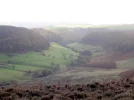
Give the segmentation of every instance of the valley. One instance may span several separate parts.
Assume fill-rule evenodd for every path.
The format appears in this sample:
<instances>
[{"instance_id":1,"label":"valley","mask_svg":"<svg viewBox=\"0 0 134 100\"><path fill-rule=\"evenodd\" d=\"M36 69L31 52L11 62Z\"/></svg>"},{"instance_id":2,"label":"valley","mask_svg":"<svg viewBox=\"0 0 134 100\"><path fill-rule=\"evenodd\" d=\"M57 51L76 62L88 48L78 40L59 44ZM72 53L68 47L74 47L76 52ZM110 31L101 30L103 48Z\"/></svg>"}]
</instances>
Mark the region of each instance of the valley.
<instances>
[{"instance_id":1,"label":"valley","mask_svg":"<svg viewBox=\"0 0 134 100\"><path fill-rule=\"evenodd\" d=\"M1 0L0 5L0 100L134 100L134 15L132 10L134 9L134 0Z\"/></svg>"},{"instance_id":2,"label":"valley","mask_svg":"<svg viewBox=\"0 0 134 100\"><path fill-rule=\"evenodd\" d=\"M67 48L61 46L55 43L51 43L51 47L47 50L40 52L28 52L24 54L12 53L12 56L10 57L4 53L0 54L0 61L1 69L2 73L0 73L0 81L6 81L17 80L21 81L27 79L31 79L31 77L26 75L27 76L23 75L25 72L26 71L36 71L48 69L54 69L52 68L58 64L61 68L65 68L66 65L69 64L70 61L69 56L71 54L73 54L75 60L77 58L78 54L79 53L74 52L71 50ZM14 77L14 75L18 76L20 77ZM7 73L5 76L4 73ZM64 57L65 55L66 59Z\"/></svg>"},{"instance_id":3,"label":"valley","mask_svg":"<svg viewBox=\"0 0 134 100\"><path fill-rule=\"evenodd\" d=\"M39 28L35 28L29 31L29 29L21 28L7 26L7 31L3 30L0 34L4 38L1 38L0 43L0 82L10 83L17 83L38 82L42 82L46 84L50 84L54 83L57 84L58 82L63 83L75 84L82 83L90 83L94 81L99 81L111 79L121 79L120 75L121 73L133 68L134 60L133 61L134 56L133 49L133 31L127 30L112 30L108 28L110 26L104 27L87 27L85 28L81 27L77 27L73 28L69 27L60 28L60 27ZM126 38L126 33L127 31L129 34ZM27 39L23 40L24 37L27 37ZM21 34L25 32L25 36ZM19 34L18 30L21 30ZM33 34L33 36L30 35Z\"/></svg>"}]
</instances>

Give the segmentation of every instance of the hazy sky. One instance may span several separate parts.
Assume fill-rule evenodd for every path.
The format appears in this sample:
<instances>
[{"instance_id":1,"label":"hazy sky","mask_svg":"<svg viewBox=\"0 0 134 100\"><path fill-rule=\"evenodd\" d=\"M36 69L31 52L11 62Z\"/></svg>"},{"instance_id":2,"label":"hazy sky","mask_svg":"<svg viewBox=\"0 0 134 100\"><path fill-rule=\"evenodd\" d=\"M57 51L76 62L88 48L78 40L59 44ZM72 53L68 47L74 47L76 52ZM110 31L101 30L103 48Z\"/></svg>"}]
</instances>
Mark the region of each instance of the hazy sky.
<instances>
[{"instance_id":1,"label":"hazy sky","mask_svg":"<svg viewBox=\"0 0 134 100\"><path fill-rule=\"evenodd\" d=\"M26 23L24 22L31 23L29 22L37 23L35 22L42 23L79 23L98 24L129 24L134 23L134 0L0 0L0 24L17 24L21 22Z\"/></svg>"}]
</instances>

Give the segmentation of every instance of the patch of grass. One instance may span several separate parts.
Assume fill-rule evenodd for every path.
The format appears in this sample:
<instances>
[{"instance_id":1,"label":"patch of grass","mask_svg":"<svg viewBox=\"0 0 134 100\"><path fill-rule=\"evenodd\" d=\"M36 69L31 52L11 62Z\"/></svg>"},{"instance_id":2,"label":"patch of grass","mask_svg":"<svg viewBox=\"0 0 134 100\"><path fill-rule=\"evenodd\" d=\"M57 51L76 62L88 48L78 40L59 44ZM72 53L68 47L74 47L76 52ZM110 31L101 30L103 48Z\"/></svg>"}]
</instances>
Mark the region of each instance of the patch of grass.
<instances>
[{"instance_id":1,"label":"patch of grass","mask_svg":"<svg viewBox=\"0 0 134 100\"><path fill-rule=\"evenodd\" d=\"M130 59L120 61L116 61L116 64L117 68L130 69L134 69L134 58L130 58Z\"/></svg>"},{"instance_id":2,"label":"patch of grass","mask_svg":"<svg viewBox=\"0 0 134 100\"><path fill-rule=\"evenodd\" d=\"M4 53L0 53L0 63L6 63L8 60L8 56Z\"/></svg>"},{"instance_id":3,"label":"patch of grass","mask_svg":"<svg viewBox=\"0 0 134 100\"><path fill-rule=\"evenodd\" d=\"M42 52L46 55L43 56L40 52L29 52L21 54L12 54L15 56L9 57L5 54L2 54L1 52L0 57L0 63L7 63L9 61L16 63L17 63L18 66L20 62L20 65L22 65L22 63L26 65L36 65L37 67L42 66L51 66L51 62L54 62L56 64L60 64L64 66L65 65L68 63L69 63L69 55L72 54L74 55L74 58L77 58L78 55L79 54L67 48L61 46L55 43L51 43L51 48L50 46L49 50L46 50ZM67 59L64 59L63 53L65 55Z\"/></svg>"},{"instance_id":4,"label":"patch of grass","mask_svg":"<svg viewBox=\"0 0 134 100\"><path fill-rule=\"evenodd\" d=\"M105 53L103 50L103 48L99 46L88 45L79 43L75 43L67 45L69 47L75 49L73 50L81 51L88 50L94 55L92 56L100 55Z\"/></svg>"},{"instance_id":5,"label":"patch of grass","mask_svg":"<svg viewBox=\"0 0 134 100\"><path fill-rule=\"evenodd\" d=\"M31 66L18 65L10 65L12 66L10 67L15 66L14 69L14 70L19 71L31 71L42 70L43 68Z\"/></svg>"},{"instance_id":6,"label":"patch of grass","mask_svg":"<svg viewBox=\"0 0 134 100\"><path fill-rule=\"evenodd\" d=\"M93 71L87 71L85 70L85 71L80 71L80 72L77 71L75 73L73 73L70 71L59 74L57 74L57 76L72 76L72 77L74 76L74 77L83 77L84 76L84 77L87 77L87 76L114 75L114 74L119 74L120 72L123 72L124 70L123 69L122 70L121 69L109 69L108 71L107 69L94 69ZM127 71L125 70L125 71Z\"/></svg>"},{"instance_id":7,"label":"patch of grass","mask_svg":"<svg viewBox=\"0 0 134 100\"><path fill-rule=\"evenodd\" d=\"M67 48L61 46L55 43L51 43L51 48L50 46L49 50L46 50L42 52L46 55L44 56L39 52L30 52L23 54L14 54L16 55L11 58L10 59L11 62L19 62L24 64L25 63L27 65L31 64L32 65L36 65L37 67L42 66L51 66L51 62L54 62L55 64L59 64L63 66L65 66L68 62L69 64L69 55L72 54L74 55L74 58L77 58L78 55L79 54ZM65 54L67 58L67 59L64 59L63 54Z\"/></svg>"},{"instance_id":8,"label":"patch of grass","mask_svg":"<svg viewBox=\"0 0 134 100\"><path fill-rule=\"evenodd\" d=\"M25 76L24 77L23 72L12 70L4 68L0 68L0 82L4 81L8 81L12 80L21 81L25 79L29 79L31 77Z\"/></svg>"}]
</instances>

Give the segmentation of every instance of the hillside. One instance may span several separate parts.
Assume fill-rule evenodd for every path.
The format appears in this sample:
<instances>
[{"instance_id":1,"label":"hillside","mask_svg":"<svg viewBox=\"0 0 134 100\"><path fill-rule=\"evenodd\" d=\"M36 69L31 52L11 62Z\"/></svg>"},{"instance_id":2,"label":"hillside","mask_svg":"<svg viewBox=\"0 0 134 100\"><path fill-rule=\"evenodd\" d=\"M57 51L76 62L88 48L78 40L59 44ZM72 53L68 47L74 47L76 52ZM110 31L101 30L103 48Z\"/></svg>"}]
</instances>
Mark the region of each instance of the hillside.
<instances>
[{"instance_id":1,"label":"hillside","mask_svg":"<svg viewBox=\"0 0 134 100\"><path fill-rule=\"evenodd\" d=\"M94 32L108 32L111 30L106 27L85 27L81 25L82 26L76 27L66 27L62 26L64 27L60 26L60 27L57 26L46 28L46 30L49 30L54 33L58 35L62 38L62 44L65 45L72 43L81 41L82 38L88 34Z\"/></svg>"},{"instance_id":2,"label":"hillside","mask_svg":"<svg viewBox=\"0 0 134 100\"><path fill-rule=\"evenodd\" d=\"M134 34L133 36L134 31L132 30L128 30L130 31L116 31L102 32L104 33L100 32L96 32L90 33L84 37L81 41L83 43L91 45L95 45L102 46L108 53L108 51L111 52L116 52L125 53L133 51L134 50L133 46L134 48Z\"/></svg>"},{"instance_id":3,"label":"hillside","mask_svg":"<svg viewBox=\"0 0 134 100\"><path fill-rule=\"evenodd\" d=\"M48 29L55 33L59 35L60 35L61 39L62 37L62 42L64 45L76 42L80 41L84 36L90 32L92 32L96 30L101 31L106 30L102 28L93 29L95 28L70 28L64 27L62 28L58 27L54 27L56 28L52 28Z\"/></svg>"},{"instance_id":4,"label":"hillside","mask_svg":"<svg viewBox=\"0 0 134 100\"><path fill-rule=\"evenodd\" d=\"M46 39L40 35L35 32L32 31L28 29L20 27L8 26L0 26L0 52L4 52L8 53L13 52L20 52L35 51L40 51L46 49L48 49L50 45L47 39Z\"/></svg>"},{"instance_id":5,"label":"hillside","mask_svg":"<svg viewBox=\"0 0 134 100\"><path fill-rule=\"evenodd\" d=\"M75 99L82 100L133 100L134 98L133 94L134 80L132 79L125 79L124 76L133 76L134 52L134 39L133 30L110 30L106 28L59 28L55 27L50 29L45 29L39 28L29 29L17 27L7 26L1 26L0 29L0 87L0 99L4 100L5 99L24 99L31 100L35 99L44 100L71 100Z\"/></svg>"},{"instance_id":6,"label":"hillside","mask_svg":"<svg viewBox=\"0 0 134 100\"><path fill-rule=\"evenodd\" d=\"M96 82L84 84L68 84L48 85L40 83L36 84L38 83L24 84L11 86L5 87L1 87L0 90L0 99L3 100L16 100L14 99L21 100L19 99L26 100L133 100L134 98L134 80L132 79L123 79L119 80L112 80L100 82Z\"/></svg>"},{"instance_id":7,"label":"hillside","mask_svg":"<svg viewBox=\"0 0 134 100\"><path fill-rule=\"evenodd\" d=\"M51 43L49 48L48 50L44 50L41 52L37 52L31 51L24 53L11 53L10 56L5 53L0 53L0 82L3 81L9 81L13 80L21 82L22 81L29 80L27 79L32 79L32 74L35 72L39 72L39 73L44 70L52 70L58 65L61 69L66 67L66 66L70 64L70 61L69 56L72 54L74 58L72 59L76 59L78 55L78 53L74 52L71 50L55 43ZM27 72L32 72L30 73L27 76ZM6 73L8 74L5 74Z\"/></svg>"},{"instance_id":8,"label":"hillside","mask_svg":"<svg viewBox=\"0 0 134 100\"><path fill-rule=\"evenodd\" d=\"M50 30L41 28L35 28L31 30L33 31L45 37L45 38L51 42L61 43L60 44L62 43L62 38L60 37L61 36L55 33Z\"/></svg>"},{"instance_id":9,"label":"hillside","mask_svg":"<svg viewBox=\"0 0 134 100\"><path fill-rule=\"evenodd\" d=\"M53 82L53 80L58 81L59 79L64 82L68 82L71 80L72 83L78 82L81 80L84 84L84 81L90 82L91 78L96 79L105 78L105 74L109 78L113 77L118 78L120 73L129 69L129 68L133 68L133 59L127 59L133 57L134 57L134 39L133 30L122 30L124 31L116 30L114 31L107 28L58 28L56 27L44 29L40 28L28 29L19 27L7 26L0 26L0 82L4 81L9 82L7 81L23 82L29 80L35 80L38 78L43 80L47 79L47 82ZM83 55L84 51L88 51L89 55ZM83 70L78 70L80 66ZM67 70L71 68L74 70ZM46 76L50 78L48 80ZM94 72L90 72L90 70L93 71ZM77 76L79 76L78 78L77 80ZM124 61L117 61L122 60Z\"/></svg>"}]
</instances>

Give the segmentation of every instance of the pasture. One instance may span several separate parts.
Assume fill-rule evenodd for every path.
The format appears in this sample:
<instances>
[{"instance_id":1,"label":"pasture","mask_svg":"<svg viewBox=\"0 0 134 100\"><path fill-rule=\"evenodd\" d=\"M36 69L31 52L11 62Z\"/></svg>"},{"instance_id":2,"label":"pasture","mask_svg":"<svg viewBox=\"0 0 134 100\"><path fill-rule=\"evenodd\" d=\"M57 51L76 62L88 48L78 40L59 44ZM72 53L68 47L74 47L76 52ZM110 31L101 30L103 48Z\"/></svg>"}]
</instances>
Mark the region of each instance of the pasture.
<instances>
[{"instance_id":1,"label":"pasture","mask_svg":"<svg viewBox=\"0 0 134 100\"><path fill-rule=\"evenodd\" d=\"M0 63L1 67L0 72L0 82L3 81L15 80L20 81L24 79L29 79L29 76L24 76L24 71L32 71L43 70L47 68L47 69L51 69L52 68L57 64L62 68L66 67L66 65L70 63L69 55L73 55L73 59L76 59L78 55L79 54L67 48L61 46L55 43L51 43L49 50L45 50L41 52L31 52L23 53L17 54L19 53L10 54L0 53Z\"/></svg>"},{"instance_id":2,"label":"pasture","mask_svg":"<svg viewBox=\"0 0 134 100\"><path fill-rule=\"evenodd\" d=\"M97 46L89 45L78 43L74 43L67 45L68 47L73 49L79 51L89 50L92 54L92 56L94 56L101 55L105 53L102 47L101 46Z\"/></svg>"}]
</instances>

